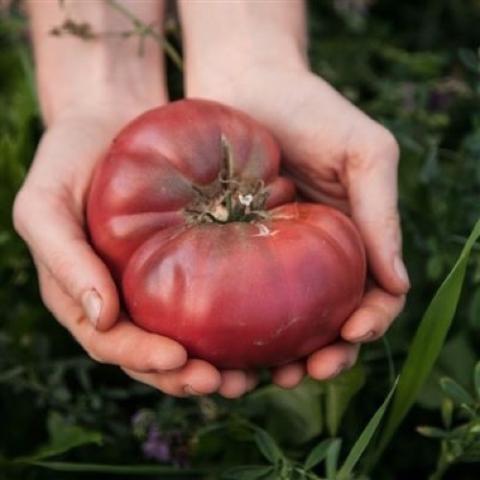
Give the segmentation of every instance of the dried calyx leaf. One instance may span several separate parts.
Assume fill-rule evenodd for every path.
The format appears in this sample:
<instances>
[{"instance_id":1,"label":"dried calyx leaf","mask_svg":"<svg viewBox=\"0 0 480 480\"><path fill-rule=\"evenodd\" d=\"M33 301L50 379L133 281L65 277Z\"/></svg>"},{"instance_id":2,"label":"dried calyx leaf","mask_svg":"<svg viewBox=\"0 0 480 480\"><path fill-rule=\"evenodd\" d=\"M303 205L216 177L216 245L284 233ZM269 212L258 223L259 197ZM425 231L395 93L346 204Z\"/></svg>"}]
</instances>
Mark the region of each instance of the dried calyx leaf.
<instances>
[{"instance_id":1,"label":"dried calyx leaf","mask_svg":"<svg viewBox=\"0 0 480 480\"><path fill-rule=\"evenodd\" d=\"M233 152L231 145L223 134L221 138L223 156L222 167L217 179L212 184L205 186L194 186L195 197L192 203L186 208L185 212L187 219L190 223L218 223L223 224L233 222L253 222L265 219L269 217L265 207L268 194L263 179L245 179L235 176Z\"/></svg>"}]
</instances>

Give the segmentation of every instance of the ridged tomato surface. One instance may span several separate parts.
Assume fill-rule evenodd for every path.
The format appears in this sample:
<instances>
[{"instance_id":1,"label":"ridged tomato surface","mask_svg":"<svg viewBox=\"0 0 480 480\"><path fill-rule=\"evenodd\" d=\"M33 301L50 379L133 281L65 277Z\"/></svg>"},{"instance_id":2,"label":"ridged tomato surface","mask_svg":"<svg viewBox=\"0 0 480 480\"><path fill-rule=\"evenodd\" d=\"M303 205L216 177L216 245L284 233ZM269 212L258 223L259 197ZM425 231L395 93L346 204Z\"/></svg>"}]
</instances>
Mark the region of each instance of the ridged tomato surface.
<instances>
[{"instance_id":1,"label":"ridged tomato surface","mask_svg":"<svg viewBox=\"0 0 480 480\"><path fill-rule=\"evenodd\" d=\"M183 100L148 112L136 119L119 134L95 175L89 197L87 216L92 242L111 269L123 293L124 302L132 320L145 329L178 340L193 357L205 359L222 368L243 368L280 365L304 356L336 339L344 322L360 302L363 294L366 271L364 247L355 226L346 216L331 208L316 204L294 202L294 187L290 180L279 175L280 153L276 142L266 129L244 114L213 102L198 100ZM229 178L222 176L226 154L230 160ZM218 207L223 214L227 205L232 215L225 217L217 215ZM254 210L256 199L263 209Z\"/></svg>"}]
</instances>

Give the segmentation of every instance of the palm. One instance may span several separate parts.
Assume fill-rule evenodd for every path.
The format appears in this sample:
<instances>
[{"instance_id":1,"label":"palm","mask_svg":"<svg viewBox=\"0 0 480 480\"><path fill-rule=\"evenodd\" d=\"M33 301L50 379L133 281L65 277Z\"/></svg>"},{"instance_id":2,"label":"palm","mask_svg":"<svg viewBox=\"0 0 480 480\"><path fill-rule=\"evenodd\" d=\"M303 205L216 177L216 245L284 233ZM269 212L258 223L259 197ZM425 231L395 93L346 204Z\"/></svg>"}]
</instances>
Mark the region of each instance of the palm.
<instances>
[{"instance_id":1,"label":"palm","mask_svg":"<svg viewBox=\"0 0 480 480\"><path fill-rule=\"evenodd\" d=\"M371 273L377 284L367 292L361 305L346 323L342 331L343 341L314 353L307 362L308 372L316 378L327 378L352 365L356 358L358 347L349 343L376 339L381 336L402 309L408 281L395 270L395 260L400 254L400 234L396 204L396 167L398 159L398 149L392 135L383 127L364 114L318 77L305 70L288 70L269 65L264 65L223 77L217 72L203 72L191 86L189 95L202 96L225 102L247 112L267 126L280 142L284 156L284 168L294 179L301 193L309 199L332 205L351 215L359 228L365 242ZM275 379L286 386L293 386L303 376L303 368L299 363L275 372Z\"/></svg>"}]
</instances>

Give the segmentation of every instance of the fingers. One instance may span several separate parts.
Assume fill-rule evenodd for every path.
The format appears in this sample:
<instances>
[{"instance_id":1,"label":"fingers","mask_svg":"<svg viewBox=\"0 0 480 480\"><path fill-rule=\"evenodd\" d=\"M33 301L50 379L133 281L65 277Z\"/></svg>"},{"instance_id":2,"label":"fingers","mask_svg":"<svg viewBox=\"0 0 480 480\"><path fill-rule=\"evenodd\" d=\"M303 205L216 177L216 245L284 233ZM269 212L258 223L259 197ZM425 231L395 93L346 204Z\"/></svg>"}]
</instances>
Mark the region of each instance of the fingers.
<instances>
[{"instance_id":1,"label":"fingers","mask_svg":"<svg viewBox=\"0 0 480 480\"><path fill-rule=\"evenodd\" d=\"M394 320L401 312L405 303L405 295L394 296L379 288L372 288L364 297L361 304L344 325L341 332L342 337L349 342L356 343L362 343L375 340L383 336Z\"/></svg>"},{"instance_id":2,"label":"fingers","mask_svg":"<svg viewBox=\"0 0 480 480\"><path fill-rule=\"evenodd\" d=\"M363 144L350 150L347 161L344 181L348 189L353 217L363 237L365 244L370 267L378 283L386 290L393 294L400 295L406 293L409 287L409 279L401 255L401 235L399 219L397 208L397 168L399 153L398 146L393 136L382 127L377 126L379 129L371 145Z\"/></svg>"},{"instance_id":3,"label":"fingers","mask_svg":"<svg viewBox=\"0 0 480 480\"><path fill-rule=\"evenodd\" d=\"M144 331L124 318L119 320L110 330L104 332L96 330L92 324L86 319L82 309L74 300L61 289L56 280L40 263L38 267L42 297L46 305L55 316L71 333L92 358L102 363L117 365L140 372L146 372L176 369L184 365L187 360L187 353L181 345L170 339Z\"/></svg>"},{"instance_id":4,"label":"fingers","mask_svg":"<svg viewBox=\"0 0 480 480\"><path fill-rule=\"evenodd\" d=\"M326 380L338 376L341 372L350 368L354 365L357 359L359 350L359 346L344 342L337 342L318 351L311 355L307 361L307 371L310 376L317 380Z\"/></svg>"},{"instance_id":5,"label":"fingers","mask_svg":"<svg viewBox=\"0 0 480 480\"><path fill-rule=\"evenodd\" d=\"M189 395L198 396L211 394L217 392L226 398L231 399L238 398L254 388L257 383L257 378L255 374L251 372L246 372L239 370L229 370L220 372L207 362L201 360L193 359L188 361L186 365L179 369L167 372L153 373L142 373L127 369L123 369L129 376L136 380L149 385L171 395L184 397Z\"/></svg>"},{"instance_id":6,"label":"fingers","mask_svg":"<svg viewBox=\"0 0 480 480\"><path fill-rule=\"evenodd\" d=\"M272 371L272 381L277 385L283 388L287 389L291 389L295 387L300 383L304 376L306 368L303 362L294 362L277 368Z\"/></svg>"},{"instance_id":7,"label":"fingers","mask_svg":"<svg viewBox=\"0 0 480 480\"><path fill-rule=\"evenodd\" d=\"M94 327L103 330L110 328L118 318L119 302L116 287L108 270L89 245L82 230L81 221L69 207L69 199L54 199L47 192L43 196L30 191L29 193L19 195L15 203L14 214L15 225L18 232L27 242L38 264L42 264L55 279L57 283L77 304L82 306L83 311Z\"/></svg>"},{"instance_id":8,"label":"fingers","mask_svg":"<svg viewBox=\"0 0 480 480\"><path fill-rule=\"evenodd\" d=\"M226 398L238 398L254 388L257 383L257 376L252 372L237 370L226 370L221 373L222 381L219 389L219 393Z\"/></svg>"},{"instance_id":9,"label":"fingers","mask_svg":"<svg viewBox=\"0 0 480 480\"><path fill-rule=\"evenodd\" d=\"M138 381L146 384L158 389L167 394L176 396L199 395L206 395L216 392L219 388L222 382L222 377L219 371L214 367L203 360L191 359L183 367L171 371L155 373L142 373L126 368L122 368L129 376Z\"/></svg>"}]
</instances>

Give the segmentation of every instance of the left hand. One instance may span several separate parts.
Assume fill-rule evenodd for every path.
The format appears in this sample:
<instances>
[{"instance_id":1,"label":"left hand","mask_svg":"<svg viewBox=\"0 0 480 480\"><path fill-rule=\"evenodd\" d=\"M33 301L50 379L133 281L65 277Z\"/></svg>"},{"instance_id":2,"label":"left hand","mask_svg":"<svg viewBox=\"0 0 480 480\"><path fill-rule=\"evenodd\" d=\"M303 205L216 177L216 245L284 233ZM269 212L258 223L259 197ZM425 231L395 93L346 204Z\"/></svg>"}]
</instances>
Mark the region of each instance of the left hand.
<instances>
[{"instance_id":1,"label":"left hand","mask_svg":"<svg viewBox=\"0 0 480 480\"><path fill-rule=\"evenodd\" d=\"M295 181L301 193L310 199L334 206L351 216L359 229L365 243L370 270L373 280L361 304L345 323L341 332L341 340L314 353L304 362L296 362L273 371L273 382L288 389L298 384L306 372L316 379L323 380L334 377L355 363L361 343L372 341L382 336L403 307L409 283L401 252L401 235L397 205L397 167L399 156L398 145L391 133L358 109L324 81L300 65L260 63L236 70L206 65L202 70L187 69L187 96L201 97L219 101L247 112L270 129L282 147L285 168Z\"/></svg>"}]
</instances>

